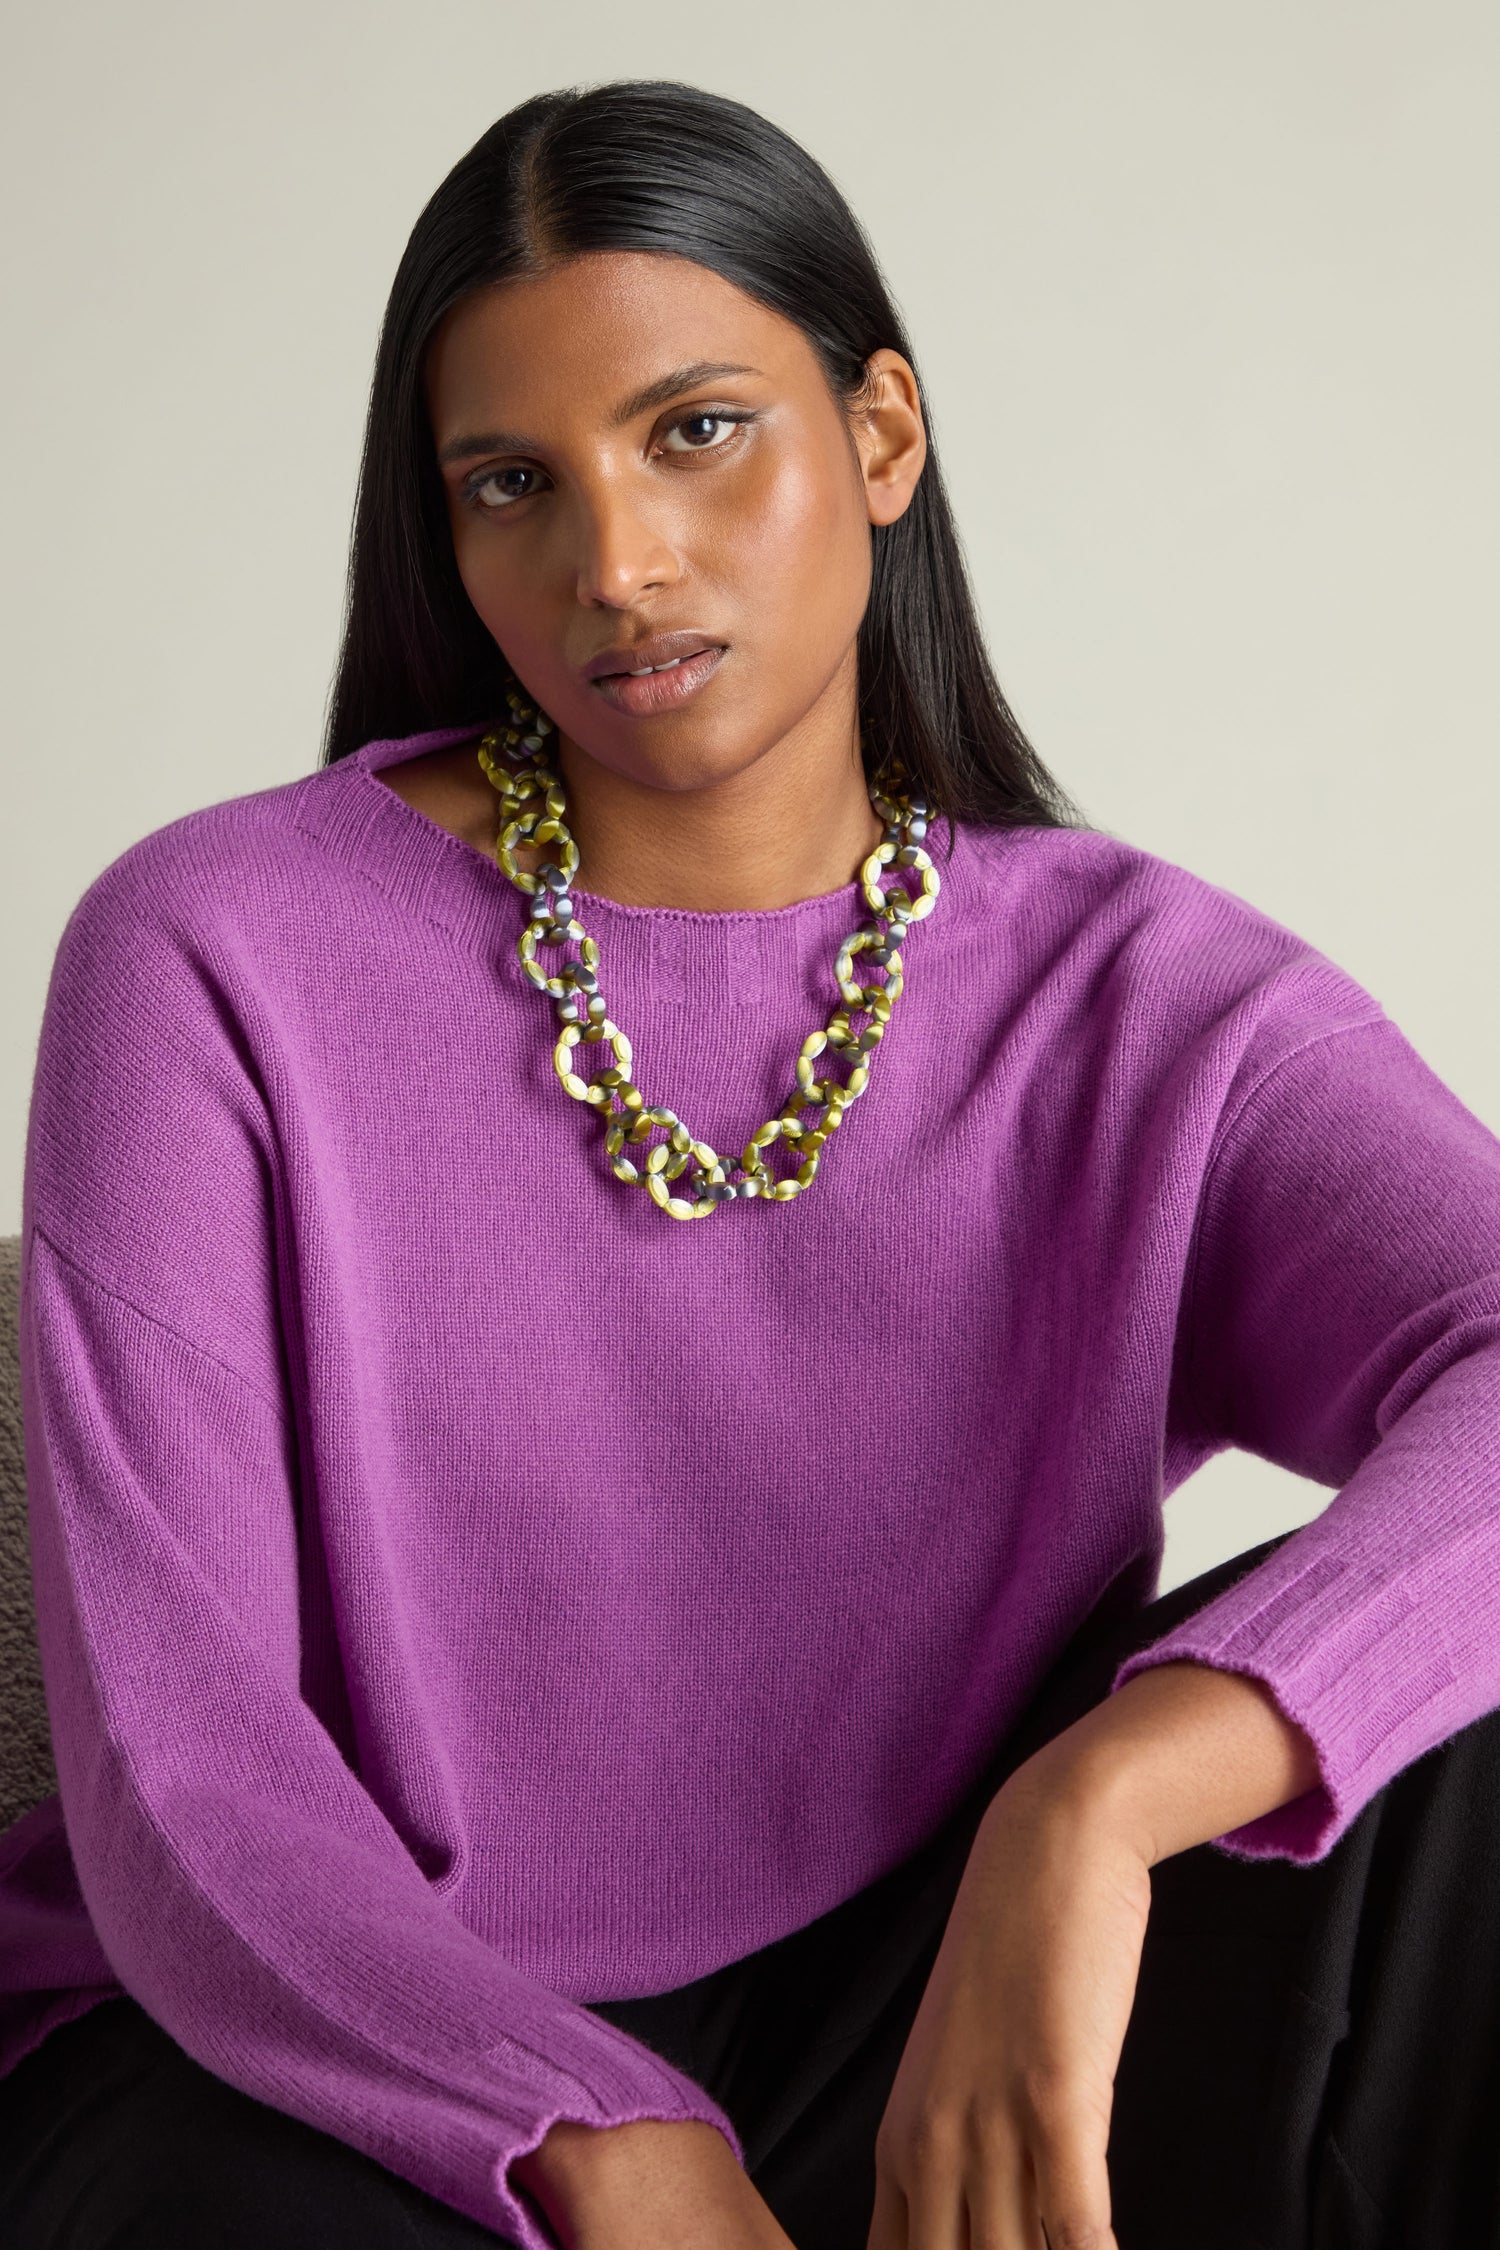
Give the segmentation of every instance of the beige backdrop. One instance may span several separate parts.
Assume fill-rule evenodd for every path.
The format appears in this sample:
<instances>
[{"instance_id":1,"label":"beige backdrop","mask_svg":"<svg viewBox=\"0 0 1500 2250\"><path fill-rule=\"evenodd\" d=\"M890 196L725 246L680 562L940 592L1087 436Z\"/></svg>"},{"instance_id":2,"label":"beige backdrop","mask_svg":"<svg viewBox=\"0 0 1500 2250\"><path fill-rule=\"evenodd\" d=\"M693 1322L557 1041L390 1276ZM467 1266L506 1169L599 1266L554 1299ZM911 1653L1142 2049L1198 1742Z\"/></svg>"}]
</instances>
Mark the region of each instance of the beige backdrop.
<instances>
[{"instance_id":1,"label":"beige backdrop","mask_svg":"<svg viewBox=\"0 0 1500 2250\"><path fill-rule=\"evenodd\" d=\"M132 5L8 1L5 29L3 390L6 722L0 1232L18 1224L25 1109L48 968L63 920L87 882L135 838L192 807L299 774L313 765L334 647L361 415L379 312L407 229L437 178L496 115L537 88L622 75L678 75L751 101L808 142L868 223L917 338L1002 680L1038 745L1098 822L1225 885L1302 932L1368 984L1470 1106L1499 1127L1496 599L1500 10L1482 0L779 0L683 11L576 0L134 0ZM1168 1583L1316 1510L1325 1495L1252 1461L1217 1462L1171 1505Z\"/></svg>"}]
</instances>

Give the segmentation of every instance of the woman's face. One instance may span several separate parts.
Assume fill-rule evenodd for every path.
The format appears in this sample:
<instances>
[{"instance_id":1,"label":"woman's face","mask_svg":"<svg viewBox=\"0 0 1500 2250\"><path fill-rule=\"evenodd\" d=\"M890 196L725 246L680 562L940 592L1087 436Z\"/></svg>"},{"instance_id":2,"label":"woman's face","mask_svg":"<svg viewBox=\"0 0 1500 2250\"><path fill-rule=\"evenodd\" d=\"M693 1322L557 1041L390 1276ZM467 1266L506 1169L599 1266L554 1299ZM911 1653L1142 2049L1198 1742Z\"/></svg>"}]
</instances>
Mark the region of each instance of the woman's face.
<instances>
[{"instance_id":1,"label":"woman's face","mask_svg":"<svg viewBox=\"0 0 1500 2250\"><path fill-rule=\"evenodd\" d=\"M855 639L871 580L870 524L895 519L908 504L926 454L914 376L895 351L876 353L877 403L851 418L833 396L814 352L798 328L707 269L681 259L637 253L595 253L468 297L442 323L427 357L427 395L460 573L473 605L524 686L577 748L630 780L679 791L729 778L799 731L819 735L836 712L845 756L852 741Z\"/></svg>"}]
</instances>

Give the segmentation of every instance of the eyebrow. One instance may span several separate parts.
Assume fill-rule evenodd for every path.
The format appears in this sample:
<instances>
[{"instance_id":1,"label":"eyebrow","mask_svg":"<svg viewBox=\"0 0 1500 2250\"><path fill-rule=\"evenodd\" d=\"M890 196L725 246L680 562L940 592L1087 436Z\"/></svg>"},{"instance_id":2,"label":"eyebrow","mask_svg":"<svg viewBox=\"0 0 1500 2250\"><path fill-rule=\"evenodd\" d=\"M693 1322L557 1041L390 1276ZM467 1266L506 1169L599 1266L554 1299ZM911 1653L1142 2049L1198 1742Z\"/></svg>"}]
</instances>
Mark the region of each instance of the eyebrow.
<instances>
[{"instance_id":1,"label":"eyebrow","mask_svg":"<svg viewBox=\"0 0 1500 2250\"><path fill-rule=\"evenodd\" d=\"M671 370L626 398L612 411L611 422L618 427L702 385L733 377L760 374L759 370L736 363L706 362L691 363ZM456 437L444 444L437 455L440 465L495 452L534 452L540 450L534 441L518 433L495 430Z\"/></svg>"}]
</instances>

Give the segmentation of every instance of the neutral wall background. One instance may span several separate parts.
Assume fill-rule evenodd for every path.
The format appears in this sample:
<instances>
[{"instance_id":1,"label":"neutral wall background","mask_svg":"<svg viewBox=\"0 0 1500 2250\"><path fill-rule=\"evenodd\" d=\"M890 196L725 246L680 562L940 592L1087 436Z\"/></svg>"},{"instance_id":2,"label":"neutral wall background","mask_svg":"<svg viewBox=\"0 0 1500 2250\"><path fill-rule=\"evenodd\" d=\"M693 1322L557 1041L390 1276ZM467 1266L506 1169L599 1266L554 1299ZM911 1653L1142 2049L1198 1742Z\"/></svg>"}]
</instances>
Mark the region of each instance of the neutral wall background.
<instances>
[{"instance_id":1,"label":"neutral wall background","mask_svg":"<svg viewBox=\"0 0 1500 2250\"><path fill-rule=\"evenodd\" d=\"M1500 10L1475 0L782 0L690 13L544 0L143 0L9 4L5 21L3 330L4 1017L0 1075L0 1232L18 1225L25 1112L47 974L64 918L91 878L134 839L186 810L311 768L333 659L361 419L378 317L407 230L437 179L497 114L537 88L622 75L677 75L751 101L809 143L868 223L914 331L1002 680L1034 740L1098 823L1220 882L1308 936L1370 987L1464 1100L1500 1128L1497 613L1500 355ZM1325 1494L1239 1457L1210 1467L1170 1505L1167 1584L1317 1510Z\"/></svg>"}]
</instances>

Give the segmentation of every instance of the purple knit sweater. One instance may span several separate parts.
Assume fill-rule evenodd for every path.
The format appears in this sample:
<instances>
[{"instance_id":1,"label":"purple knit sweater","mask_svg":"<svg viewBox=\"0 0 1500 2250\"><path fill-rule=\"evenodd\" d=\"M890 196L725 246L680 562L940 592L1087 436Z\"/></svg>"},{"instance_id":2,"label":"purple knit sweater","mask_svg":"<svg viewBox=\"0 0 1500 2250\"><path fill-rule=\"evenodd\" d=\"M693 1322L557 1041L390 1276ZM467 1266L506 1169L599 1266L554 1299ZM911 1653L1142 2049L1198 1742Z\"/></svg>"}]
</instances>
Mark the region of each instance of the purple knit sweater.
<instances>
[{"instance_id":1,"label":"purple knit sweater","mask_svg":"<svg viewBox=\"0 0 1500 2250\"><path fill-rule=\"evenodd\" d=\"M525 905L492 862L398 799L377 769L461 734L373 744L334 768L182 818L127 851L86 891L59 944L37 1064L25 1183L24 1392L39 1628L62 1793L0 1837L0 2068L66 2018L123 1987L210 2070L336 2136L531 2250L551 2237L507 2170L558 2119L699 2118L735 2130L701 2088L579 2003L685 1983L810 1921L923 1845L972 1782L1092 1604L1140 1605L1156 1589L1164 1497L1215 1450L1238 1444L1340 1490L1269 1562L1126 1667L1185 1655L1261 1678L1317 1745L1322 1786L1218 1843L1241 1854L1318 1859L1391 1775L1500 1701L1500 1144L1427 1069L1369 996L1294 936L1185 872L1097 833L958 831L936 911L907 941L907 988L870 1078L807 1196L679 1224L609 1175L596 1116L563 1095L550 1062L556 1022L514 957ZM642 911L578 895L643 1085L724 1151L782 1104L802 1037L827 1019L836 943L861 917L855 886L773 912Z\"/></svg>"}]
</instances>

